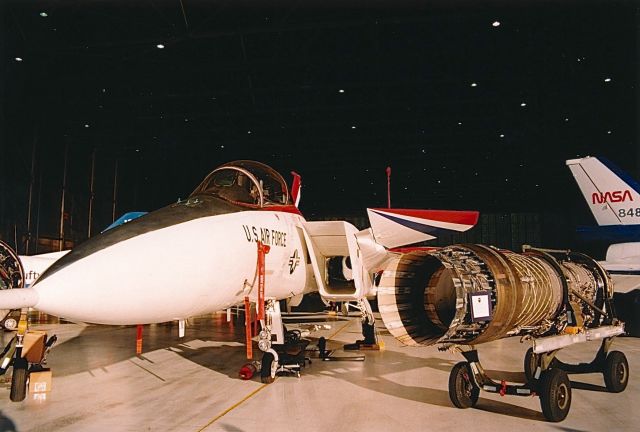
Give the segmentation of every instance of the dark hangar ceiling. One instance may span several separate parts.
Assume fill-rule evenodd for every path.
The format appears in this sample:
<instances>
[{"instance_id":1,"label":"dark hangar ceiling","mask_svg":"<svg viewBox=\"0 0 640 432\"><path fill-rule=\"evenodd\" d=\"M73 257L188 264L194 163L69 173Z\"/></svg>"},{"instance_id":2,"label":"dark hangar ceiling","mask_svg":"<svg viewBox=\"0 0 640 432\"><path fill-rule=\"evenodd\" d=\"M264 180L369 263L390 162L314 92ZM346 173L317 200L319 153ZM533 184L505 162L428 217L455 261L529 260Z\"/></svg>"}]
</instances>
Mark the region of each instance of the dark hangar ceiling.
<instances>
[{"instance_id":1,"label":"dark hangar ceiling","mask_svg":"<svg viewBox=\"0 0 640 432\"><path fill-rule=\"evenodd\" d=\"M214 166L243 157L269 163L285 174L294 169L304 176L303 210L310 215L351 213L386 204L385 166L393 167L393 203L403 207L478 209L482 211L541 211L574 206L586 212L563 160L581 155L605 155L637 176L639 159L637 110L638 10L637 2L333 2L295 1L274 3L230 1L62 1L4 1L2 5L1 76L2 116L0 173L3 188L0 211L5 225L19 223L26 213L32 149L36 142L36 178L42 176L43 205L54 210L61 186L64 148L69 147L69 190L79 213L85 212L91 151L97 149L96 194L101 217L110 219L114 161L119 160L122 210L152 210L187 195Z\"/></svg>"}]
</instances>

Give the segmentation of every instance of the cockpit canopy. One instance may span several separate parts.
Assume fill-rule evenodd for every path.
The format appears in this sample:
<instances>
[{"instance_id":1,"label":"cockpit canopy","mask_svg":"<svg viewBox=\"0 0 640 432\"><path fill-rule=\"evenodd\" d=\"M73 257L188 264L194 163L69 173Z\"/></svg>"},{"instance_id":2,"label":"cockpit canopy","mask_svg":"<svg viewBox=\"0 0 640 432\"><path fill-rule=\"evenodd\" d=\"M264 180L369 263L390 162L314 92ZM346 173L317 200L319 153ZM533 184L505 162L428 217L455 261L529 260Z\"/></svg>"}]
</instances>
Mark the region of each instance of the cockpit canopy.
<instances>
[{"instance_id":1,"label":"cockpit canopy","mask_svg":"<svg viewBox=\"0 0 640 432\"><path fill-rule=\"evenodd\" d=\"M261 207L273 205L290 205L287 185L281 175L269 166L258 162L246 160L240 160L225 164L217 168L207 176L191 195L192 198L197 195L206 194L212 195L233 203L254 207Z\"/></svg>"}]
</instances>

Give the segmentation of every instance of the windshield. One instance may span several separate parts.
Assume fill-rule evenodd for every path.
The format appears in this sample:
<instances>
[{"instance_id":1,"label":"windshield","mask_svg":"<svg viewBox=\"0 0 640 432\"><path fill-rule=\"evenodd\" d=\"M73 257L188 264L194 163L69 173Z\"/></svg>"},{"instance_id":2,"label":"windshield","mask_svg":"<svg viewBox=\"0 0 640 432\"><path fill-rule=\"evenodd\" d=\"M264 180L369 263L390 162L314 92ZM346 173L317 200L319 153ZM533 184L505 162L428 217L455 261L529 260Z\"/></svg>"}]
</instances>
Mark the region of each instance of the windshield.
<instances>
[{"instance_id":1,"label":"windshield","mask_svg":"<svg viewBox=\"0 0 640 432\"><path fill-rule=\"evenodd\" d=\"M191 195L210 194L234 203L252 206L285 205L289 202L288 190L283 178L274 170L266 165L253 161L235 161L221 166L212 172Z\"/></svg>"}]
</instances>

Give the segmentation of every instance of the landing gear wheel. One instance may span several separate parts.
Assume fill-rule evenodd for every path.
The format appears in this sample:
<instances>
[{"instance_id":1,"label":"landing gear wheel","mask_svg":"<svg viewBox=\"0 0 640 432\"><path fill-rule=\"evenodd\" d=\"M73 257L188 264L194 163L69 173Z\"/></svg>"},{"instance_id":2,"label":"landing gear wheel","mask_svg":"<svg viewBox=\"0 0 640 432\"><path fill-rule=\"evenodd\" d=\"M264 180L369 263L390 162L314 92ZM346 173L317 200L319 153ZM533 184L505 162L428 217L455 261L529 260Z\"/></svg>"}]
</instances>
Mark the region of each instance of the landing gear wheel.
<instances>
[{"instance_id":1,"label":"landing gear wheel","mask_svg":"<svg viewBox=\"0 0 640 432\"><path fill-rule=\"evenodd\" d=\"M14 361L13 373L12 377L10 393L10 400L14 402L18 402L23 401L26 397L26 393L28 374L27 367L28 365L25 359L20 358Z\"/></svg>"},{"instance_id":2,"label":"landing gear wheel","mask_svg":"<svg viewBox=\"0 0 640 432\"><path fill-rule=\"evenodd\" d=\"M449 379L449 395L452 402L456 407L464 409L475 406L479 397L480 389L473 380L470 364L467 362L460 362L455 365L451 371Z\"/></svg>"},{"instance_id":3,"label":"landing gear wheel","mask_svg":"<svg viewBox=\"0 0 640 432\"><path fill-rule=\"evenodd\" d=\"M15 318L11 317L7 317L0 325L3 327L7 330L10 331L16 330L18 326L18 322Z\"/></svg>"},{"instance_id":4,"label":"landing gear wheel","mask_svg":"<svg viewBox=\"0 0 640 432\"><path fill-rule=\"evenodd\" d=\"M263 355L260 374L262 383L269 384L273 382L275 378L275 366L276 368L275 359L273 354L269 352L265 352Z\"/></svg>"},{"instance_id":5,"label":"landing gear wheel","mask_svg":"<svg viewBox=\"0 0 640 432\"><path fill-rule=\"evenodd\" d=\"M524 359L524 372L528 383L532 383L535 379L534 377L537 367L538 355L533 352L533 348L529 348L526 353Z\"/></svg>"},{"instance_id":6,"label":"landing gear wheel","mask_svg":"<svg viewBox=\"0 0 640 432\"><path fill-rule=\"evenodd\" d=\"M559 422L565 419L569 412L571 403L571 384L566 372L560 369L552 368L543 373L541 377L539 389L540 398L540 402L543 414L548 421L553 422Z\"/></svg>"},{"instance_id":7,"label":"landing gear wheel","mask_svg":"<svg viewBox=\"0 0 640 432\"><path fill-rule=\"evenodd\" d=\"M619 351L611 351L606 358L603 373L605 384L608 391L614 393L618 393L624 391L627 387L629 375L629 367L625 354Z\"/></svg>"}]
</instances>

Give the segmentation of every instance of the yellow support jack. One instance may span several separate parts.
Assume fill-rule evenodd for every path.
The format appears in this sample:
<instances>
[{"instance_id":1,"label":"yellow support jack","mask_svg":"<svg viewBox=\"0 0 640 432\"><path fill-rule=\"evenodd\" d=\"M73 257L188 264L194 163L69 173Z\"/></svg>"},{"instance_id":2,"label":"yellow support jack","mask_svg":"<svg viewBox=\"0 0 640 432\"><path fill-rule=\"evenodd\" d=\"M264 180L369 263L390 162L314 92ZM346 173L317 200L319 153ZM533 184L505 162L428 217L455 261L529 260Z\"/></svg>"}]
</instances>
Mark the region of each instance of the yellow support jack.
<instances>
[{"instance_id":1,"label":"yellow support jack","mask_svg":"<svg viewBox=\"0 0 640 432\"><path fill-rule=\"evenodd\" d=\"M28 375L28 368L29 364L27 360L23 355L24 342L28 331L28 309L23 308L20 315L20 319L16 336L15 352L13 362L13 370L10 393L10 400L16 402L22 401L26 398L26 394Z\"/></svg>"},{"instance_id":2,"label":"yellow support jack","mask_svg":"<svg viewBox=\"0 0 640 432\"><path fill-rule=\"evenodd\" d=\"M49 370L44 368L46 357L50 349L57 340L55 335L48 339L46 332L40 331L29 331L28 314L28 307L21 310L17 333L7 345L0 355L0 375L4 374L10 366L13 366L13 372L11 381L10 400L14 402L18 402L22 401L26 398L27 390L27 383L30 373L43 372L49 372ZM46 389L43 391L49 391L50 387L50 381Z\"/></svg>"}]
</instances>

